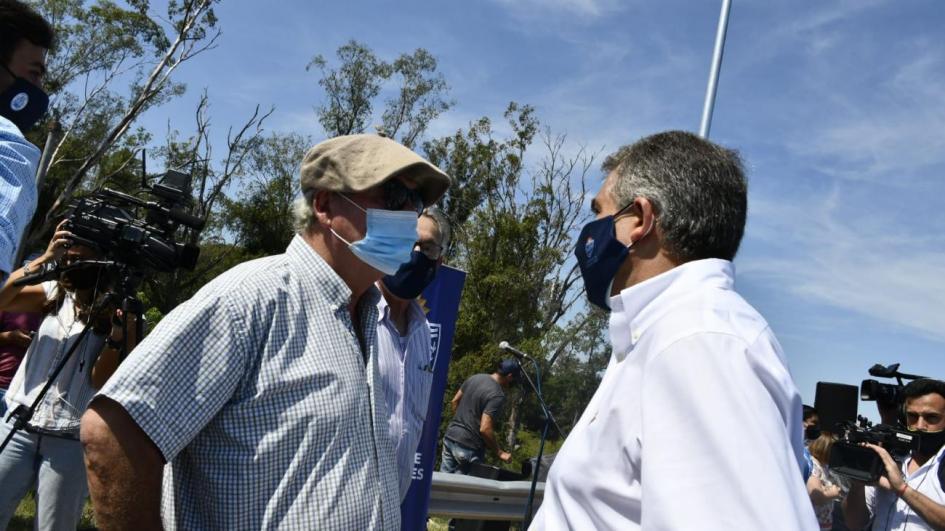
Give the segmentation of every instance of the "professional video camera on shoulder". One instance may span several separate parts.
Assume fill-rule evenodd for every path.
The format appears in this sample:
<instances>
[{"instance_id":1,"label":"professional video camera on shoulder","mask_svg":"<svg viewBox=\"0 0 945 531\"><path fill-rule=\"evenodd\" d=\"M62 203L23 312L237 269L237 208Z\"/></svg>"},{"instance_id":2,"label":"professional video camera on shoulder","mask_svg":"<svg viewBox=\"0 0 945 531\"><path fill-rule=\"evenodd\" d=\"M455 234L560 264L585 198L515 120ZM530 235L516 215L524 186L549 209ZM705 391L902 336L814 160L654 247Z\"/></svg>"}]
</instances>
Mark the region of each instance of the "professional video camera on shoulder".
<instances>
[{"instance_id":1,"label":"professional video camera on shoulder","mask_svg":"<svg viewBox=\"0 0 945 531\"><path fill-rule=\"evenodd\" d=\"M881 413L885 407L894 407L897 411L902 405L902 390L904 386L903 380L912 380L924 378L920 376L898 372L899 364L897 363L885 367L880 364L874 364L868 371L871 376L883 378L895 378L897 383L882 383L873 379L866 379L862 381L860 389L861 399L865 401L876 401Z\"/></svg>"},{"instance_id":2,"label":"professional video camera on shoulder","mask_svg":"<svg viewBox=\"0 0 945 531\"><path fill-rule=\"evenodd\" d=\"M103 252L107 259L139 270L172 271L178 268L194 269L199 253L199 247L193 244L176 242L178 235L185 239L187 231L200 232L205 222L187 212L192 200L190 194L191 176L172 170L165 173L160 181L145 190L157 200L149 201L106 188L75 201L67 215L67 228L75 237L77 243L93 246Z\"/></svg>"},{"instance_id":3,"label":"professional video camera on shoulder","mask_svg":"<svg viewBox=\"0 0 945 531\"><path fill-rule=\"evenodd\" d=\"M855 386L835 383L818 382L815 407L818 411L823 429L834 433L840 438L832 447L829 464L831 469L838 474L865 482L874 482L884 473L885 468L878 454L862 444L866 443L882 446L894 459L903 460L913 453L929 454L937 451L942 445L942 434L906 430L903 395L904 380L916 380L924 377L898 372L898 363L887 367L877 364L870 368L869 372L872 376L896 379L896 384L881 383L876 380L867 379L861 383L859 397ZM875 426L864 417L857 415L858 398L867 401L876 401L884 422Z\"/></svg>"}]
</instances>

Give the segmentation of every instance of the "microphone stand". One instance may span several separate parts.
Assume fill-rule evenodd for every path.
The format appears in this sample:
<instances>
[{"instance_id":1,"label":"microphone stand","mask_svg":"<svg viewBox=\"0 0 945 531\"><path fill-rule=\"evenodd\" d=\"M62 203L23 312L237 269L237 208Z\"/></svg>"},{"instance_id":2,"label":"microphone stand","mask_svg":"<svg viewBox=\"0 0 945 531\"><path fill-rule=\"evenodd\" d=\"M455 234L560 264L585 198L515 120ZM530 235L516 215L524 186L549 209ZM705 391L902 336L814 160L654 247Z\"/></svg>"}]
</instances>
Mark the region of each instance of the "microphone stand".
<instances>
[{"instance_id":1,"label":"microphone stand","mask_svg":"<svg viewBox=\"0 0 945 531\"><path fill-rule=\"evenodd\" d=\"M552 420L551 414L544 400L541 390L541 371L538 363L532 359L531 361L535 368L536 378L534 383L523 367L522 373L531 388L534 392L541 407L544 418L544 423L535 465L532 472L531 484L523 520L523 525L522 529L527 529L531 521L533 514L533 504L543 453L545 443Z\"/></svg>"}]
</instances>

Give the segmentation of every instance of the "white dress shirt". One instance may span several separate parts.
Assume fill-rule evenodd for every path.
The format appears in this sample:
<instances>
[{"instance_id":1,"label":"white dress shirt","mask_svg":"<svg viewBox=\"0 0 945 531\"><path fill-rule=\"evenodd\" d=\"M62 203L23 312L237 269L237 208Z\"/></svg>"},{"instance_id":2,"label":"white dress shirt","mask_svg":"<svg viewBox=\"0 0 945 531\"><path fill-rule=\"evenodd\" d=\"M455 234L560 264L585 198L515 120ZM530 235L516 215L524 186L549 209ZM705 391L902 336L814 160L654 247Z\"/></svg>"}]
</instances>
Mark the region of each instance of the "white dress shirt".
<instances>
[{"instance_id":1,"label":"white dress shirt","mask_svg":"<svg viewBox=\"0 0 945 531\"><path fill-rule=\"evenodd\" d=\"M431 358L432 352L430 327L424 313L417 301L411 301L407 311L408 325L406 336L401 336L390 316L390 308L382 296L378 304L378 324L377 329L380 377L389 417L389 431L396 455L400 500L405 497L411 483L416 451L422 434L433 378Z\"/></svg>"},{"instance_id":2,"label":"white dress shirt","mask_svg":"<svg viewBox=\"0 0 945 531\"><path fill-rule=\"evenodd\" d=\"M865 497L867 506L873 519L872 530L877 531L915 531L932 529L907 503L892 492L878 487L866 486L865 491ZM909 487L928 497L934 502L941 505L945 505L945 493L939 480L938 471L945 459L945 446L912 474L907 473L911 458L904 461L901 466L901 471Z\"/></svg>"},{"instance_id":3,"label":"white dress shirt","mask_svg":"<svg viewBox=\"0 0 945 531\"><path fill-rule=\"evenodd\" d=\"M598 389L559 452L549 472L543 502L531 529L788 530L819 529L801 474L803 455L801 402L776 339L763 318L733 290L734 267L729 261L710 259L687 263L625 290L611 298L610 336L614 352Z\"/></svg>"}]
</instances>

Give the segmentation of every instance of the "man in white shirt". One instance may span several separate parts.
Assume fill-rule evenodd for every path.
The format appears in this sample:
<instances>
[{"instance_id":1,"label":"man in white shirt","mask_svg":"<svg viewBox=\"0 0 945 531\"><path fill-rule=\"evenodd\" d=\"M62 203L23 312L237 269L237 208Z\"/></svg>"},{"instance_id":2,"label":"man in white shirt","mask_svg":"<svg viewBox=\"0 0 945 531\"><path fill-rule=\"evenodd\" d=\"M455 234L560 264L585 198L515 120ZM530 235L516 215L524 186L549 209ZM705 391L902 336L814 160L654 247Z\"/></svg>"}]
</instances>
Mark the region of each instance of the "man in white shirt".
<instances>
[{"instance_id":1,"label":"man in white shirt","mask_svg":"<svg viewBox=\"0 0 945 531\"><path fill-rule=\"evenodd\" d=\"M599 387L550 469L542 505L532 529L725 529L803 530L819 528L801 477L803 459L802 404L777 341L764 319L734 291L733 260L743 234L747 207L747 188L738 154L688 133L675 131L649 136L608 156L603 166L608 178L591 205L598 219L586 225L575 249L589 301L610 311L611 360Z\"/></svg>"},{"instance_id":2,"label":"man in white shirt","mask_svg":"<svg viewBox=\"0 0 945 531\"><path fill-rule=\"evenodd\" d=\"M379 371L389 418L389 428L397 463L400 501L404 499L410 486L417 447L422 434L433 377L431 334L428 321L417 299L434 278L437 269L443 260L443 254L449 243L450 230L447 218L436 206L425 208L417 223L418 238L409 262L401 265L396 274L386 276L377 284L383 296L378 303L378 325Z\"/></svg>"},{"instance_id":3,"label":"man in white shirt","mask_svg":"<svg viewBox=\"0 0 945 531\"><path fill-rule=\"evenodd\" d=\"M854 481L843 506L845 520L850 529L862 528L872 516L874 531L887 530L911 531L916 530L945 529L945 475L941 469L945 450L945 382L931 379L920 379L909 383L902 391L907 429L920 432L920 445L901 465L895 462L888 452L880 446L869 445L880 457L885 467L885 473L874 486L864 487L863 483Z\"/></svg>"}]
</instances>

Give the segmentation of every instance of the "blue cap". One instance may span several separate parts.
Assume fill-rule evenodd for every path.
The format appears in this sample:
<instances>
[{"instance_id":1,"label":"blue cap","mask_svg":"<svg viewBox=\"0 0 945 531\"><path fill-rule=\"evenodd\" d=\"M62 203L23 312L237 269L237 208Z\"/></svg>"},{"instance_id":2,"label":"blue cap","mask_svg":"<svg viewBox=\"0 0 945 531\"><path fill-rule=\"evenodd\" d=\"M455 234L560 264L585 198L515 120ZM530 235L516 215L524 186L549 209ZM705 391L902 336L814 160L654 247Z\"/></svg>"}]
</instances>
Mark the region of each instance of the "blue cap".
<instances>
[{"instance_id":1,"label":"blue cap","mask_svg":"<svg viewBox=\"0 0 945 531\"><path fill-rule=\"evenodd\" d=\"M504 360L499 364L498 371L501 374L505 375L512 374L516 379L520 377L521 368L519 362L516 360L510 358Z\"/></svg>"}]
</instances>

